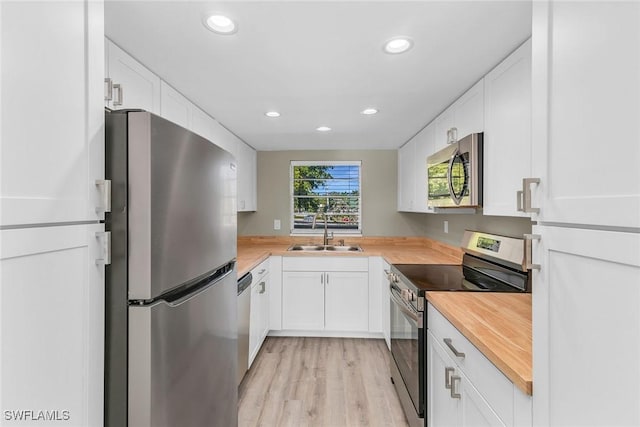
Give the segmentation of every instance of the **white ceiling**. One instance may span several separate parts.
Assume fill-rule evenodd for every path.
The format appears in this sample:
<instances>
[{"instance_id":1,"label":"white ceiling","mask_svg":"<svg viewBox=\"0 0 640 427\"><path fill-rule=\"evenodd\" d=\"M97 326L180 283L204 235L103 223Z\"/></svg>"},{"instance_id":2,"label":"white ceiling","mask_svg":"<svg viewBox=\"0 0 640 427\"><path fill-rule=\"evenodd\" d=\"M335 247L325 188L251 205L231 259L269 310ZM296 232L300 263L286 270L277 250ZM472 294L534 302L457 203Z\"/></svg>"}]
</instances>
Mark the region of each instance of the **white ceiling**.
<instances>
[{"instance_id":1,"label":"white ceiling","mask_svg":"<svg viewBox=\"0 0 640 427\"><path fill-rule=\"evenodd\" d=\"M107 36L257 150L324 149L387 149L401 146L531 34L531 1L254 1L204 2L200 1L123 1L107 0L105 6L105 28ZM237 34L224 36L208 31L201 22L205 14L212 11L222 12L234 18L239 26ZM382 50L383 42L396 35L410 36L414 42L414 48L402 55L387 55ZM370 105L381 110L377 115L365 116L359 112ZM264 111L277 110L283 115L276 119L265 118ZM334 129L323 134L314 130L322 124Z\"/></svg>"}]
</instances>

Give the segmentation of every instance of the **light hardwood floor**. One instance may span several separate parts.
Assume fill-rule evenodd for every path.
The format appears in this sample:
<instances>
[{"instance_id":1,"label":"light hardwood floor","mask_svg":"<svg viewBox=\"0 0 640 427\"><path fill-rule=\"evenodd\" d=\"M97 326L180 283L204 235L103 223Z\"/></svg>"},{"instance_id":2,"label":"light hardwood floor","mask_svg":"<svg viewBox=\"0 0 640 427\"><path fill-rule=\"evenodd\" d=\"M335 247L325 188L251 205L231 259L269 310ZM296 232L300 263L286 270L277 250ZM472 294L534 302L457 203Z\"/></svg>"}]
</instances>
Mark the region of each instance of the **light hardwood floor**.
<instances>
[{"instance_id":1,"label":"light hardwood floor","mask_svg":"<svg viewBox=\"0 0 640 427\"><path fill-rule=\"evenodd\" d=\"M388 364L390 356L384 340L364 339L267 337L260 352L239 388L239 427L264 426L318 426L335 427L368 426L408 426L397 396L390 379Z\"/></svg>"}]
</instances>

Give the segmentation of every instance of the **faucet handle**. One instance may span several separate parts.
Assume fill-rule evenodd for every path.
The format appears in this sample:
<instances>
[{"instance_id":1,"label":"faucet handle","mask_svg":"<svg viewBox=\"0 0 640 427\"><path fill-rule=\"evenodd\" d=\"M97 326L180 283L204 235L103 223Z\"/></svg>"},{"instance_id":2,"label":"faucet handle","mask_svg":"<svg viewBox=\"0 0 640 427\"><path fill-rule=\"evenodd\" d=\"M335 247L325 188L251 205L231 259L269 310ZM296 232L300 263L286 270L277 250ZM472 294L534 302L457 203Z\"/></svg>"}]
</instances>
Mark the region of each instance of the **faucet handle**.
<instances>
[{"instance_id":1,"label":"faucet handle","mask_svg":"<svg viewBox=\"0 0 640 427\"><path fill-rule=\"evenodd\" d=\"M339 242L340 246L344 246L345 241L343 240L345 239L340 239Z\"/></svg>"}]
</instances>

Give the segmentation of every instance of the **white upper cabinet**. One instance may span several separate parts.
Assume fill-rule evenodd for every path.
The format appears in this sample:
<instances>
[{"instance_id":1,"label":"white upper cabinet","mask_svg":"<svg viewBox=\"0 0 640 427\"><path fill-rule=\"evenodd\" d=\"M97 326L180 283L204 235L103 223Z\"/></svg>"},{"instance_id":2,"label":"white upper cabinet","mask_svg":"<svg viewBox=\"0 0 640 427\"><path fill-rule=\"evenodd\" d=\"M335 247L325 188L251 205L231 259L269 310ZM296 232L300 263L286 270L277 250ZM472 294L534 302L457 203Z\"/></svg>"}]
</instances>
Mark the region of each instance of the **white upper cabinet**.
<instances>
[{"instance_id":1,"label":"white upper cabinet","mask_svg":"<svg viewBox=\"0 0 640 427\"><path fill-rule=\"evenodd\" d=\"M160 78L109 40L105 38L105 45L107 57L105 78L112 87L112 91L107 91L105 102L105 106L112 109L142 109L160 115L161 111L161 82Z\"/></svg>"},{"instance_id":2,"label":"white upper cabinet","mask_svg":"<svg viewBox=\"0 0 640 427\"><path fill-rule=\"evenodd\" d=\"M468 90L449 107L435 119L435 151L443 148L449 143L460 139L472 133L478 133L484 131L484 80L481 80Z\"/></svg>"},{"instance_id":3,"label":"white upper cabinet","mask_svg":"<svg viewBox=\"0 0 640 427\"><path fill-rule=\"evenodd\" d=\"M187 129L192 129L192 110L196 108L188 99L165 82L161 80L161 116Z\"/></svg>"},{"instance_id":4,"label":"white upper cabinet","mask_svg":"<svg viewBox=\"0 0 640 427\"><path fill-rule=\"evenodd\" d=\"M58 222L95 221L104 218L99 189L95 181L104 178L104 143L103 74L104 70L103 5L101 1L75 1L71 2L0 2L0 38L2 42L0 82L1 97L0 102L1 117L0 136L2 147L0 158L0 226Z\"/></svg>"},{"instance_id":5,"label":"white upper cabinet","mask_svg":"<svg viewBox=\"0 0 640 427\"><path fill-rule=\"evenodd\" d=\"M238 211L256 211L257 207L256 194L256 180L257 154L255 150L240 140L237 146L237 167L238 187L237 191Z\"/></svg>"},{"instance_id":6,"label":"white upper cabinet","mask_svg":"<svg viewBox=\"0 0 640 427\"><path fill-rule=\"evenodd\" d=\"M484 108L485 112L484 149L483 213L487 215L518 216L527 216L531 214L518 211L517 200L518 191L522 189L522 179L531 177L531 40L528 40L488 74L484 77L485 85Z\"/></svg>"},{"instance_id":7,"label":"white upper cabinet","mask_svg":"<svg viewBox=\"0 0 640 427\"><path fill-rule=\"evenodd\" d=\"M414 139L411 139L398 150L398 172L397 170L398 181L397 202L398 204L397 211L413 211L414 207L415 185L415 168L414 164L415 150L415 143Z\"/></svg>"},{"instance_id":8,"label":"white upper cabinet","mask_svg":"<svg viewBox=\"0 0 640 427\"><path fill-rule=\"evenodd\" d=\"M540 184L532 184L533 206L541 210L533 219L542 222L640 228L640 2L533 2L532 94L533 176L540 179Z\"/></svg>"},{"instance_id":9,"label":"white upper cabinet","mask_svg":"<svg viewBox=\"0 0 640 427\"><path fill-rule=\"evenodd\" d=\"M427 180L427 158L434 153L435 145L435 124L431 123L414 137L415 143L414 170L414 195L413 212L433 212L433 209L427 206L428 197Z\"/></svg>"}]
</instances>

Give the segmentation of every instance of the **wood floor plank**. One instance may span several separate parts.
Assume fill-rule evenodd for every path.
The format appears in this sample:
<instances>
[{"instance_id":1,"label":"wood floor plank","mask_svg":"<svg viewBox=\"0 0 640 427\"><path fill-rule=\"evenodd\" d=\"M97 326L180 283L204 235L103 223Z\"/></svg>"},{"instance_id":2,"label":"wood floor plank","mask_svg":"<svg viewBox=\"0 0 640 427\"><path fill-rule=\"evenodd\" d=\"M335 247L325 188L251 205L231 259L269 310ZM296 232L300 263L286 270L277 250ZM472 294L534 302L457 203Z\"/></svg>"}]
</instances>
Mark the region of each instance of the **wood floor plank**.
<instances>
[{"instance_id":1,"label":"wood floor plank","mask_svg":"<svg viewBox=\"0 0 640 427\"><path fill-rule=\"evenodd\" d=\"M407 422L390 379L388 365L390 356L384 340L337 338L274 337L268 337L239 389L239 427L263 426L268 427L295 426L323 427L388 426L408 427Z\"/></svg>"}]
</instances>

